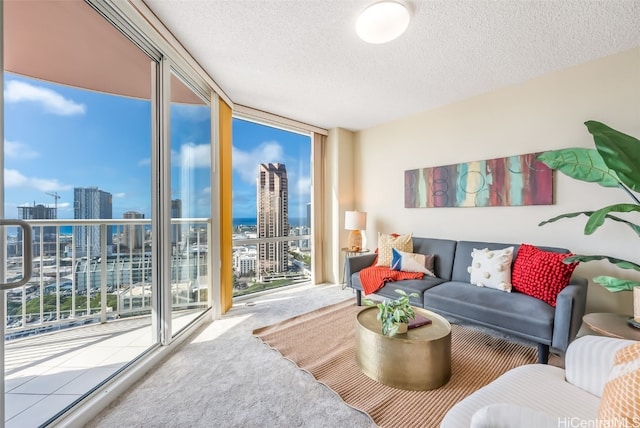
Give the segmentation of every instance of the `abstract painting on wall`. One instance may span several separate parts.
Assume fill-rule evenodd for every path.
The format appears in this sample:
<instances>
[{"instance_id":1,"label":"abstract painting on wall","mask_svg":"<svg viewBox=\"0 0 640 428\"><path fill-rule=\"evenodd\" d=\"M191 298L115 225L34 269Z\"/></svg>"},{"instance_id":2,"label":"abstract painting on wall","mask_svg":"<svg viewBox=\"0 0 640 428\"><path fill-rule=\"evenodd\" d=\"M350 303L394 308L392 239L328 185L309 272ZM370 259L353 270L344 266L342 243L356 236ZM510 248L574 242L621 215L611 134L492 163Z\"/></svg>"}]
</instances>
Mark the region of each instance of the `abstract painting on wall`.
<instances>
[{"instance_id":1,"label":"abstract painting on wall","mask_svg":"<svg viewBox=\"0 0 640 428\"><path fill-rule=\"evenodd\" d=\"M529 205L553 205L553 171L536 159L538 152L501 158L443 166L423 168L405 171L405 208L458 207L516 206Z\"/></svg>"}]
</instances>

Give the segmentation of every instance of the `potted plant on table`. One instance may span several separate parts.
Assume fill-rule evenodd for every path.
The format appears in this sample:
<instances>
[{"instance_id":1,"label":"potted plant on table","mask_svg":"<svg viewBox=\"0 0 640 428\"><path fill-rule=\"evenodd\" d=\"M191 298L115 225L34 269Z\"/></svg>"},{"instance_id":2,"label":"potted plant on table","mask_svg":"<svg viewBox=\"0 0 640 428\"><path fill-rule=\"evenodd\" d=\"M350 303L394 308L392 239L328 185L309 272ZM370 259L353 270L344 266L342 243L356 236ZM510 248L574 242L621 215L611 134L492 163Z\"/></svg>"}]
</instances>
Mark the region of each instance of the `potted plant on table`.
<instances>
[{"instance_id":1,"label":"potted plant on table","mask_svg":"<svg viewBox=\"0 0 640 428\"><path fill-rule=\"evenodd\" d=\"M633 203L620 203L605 207L595 211L585 211L563 214L542 222L539 226L565 218L571 218L583 215L588 217L584 230L584 235L590 235L608 220L621 223L632 229L636 236L640 236L640 226L611 213L640 213L640 200L634 192L640 192L640 140L595 121L588 121L584 123L594 139L596 149L578 148L570 148L544 152L537 158L551 168L557 170L570 177L582 181L593 182L605 187L617 187L624 191L631 199ZM613 292L634 291L634 321L640 324L640 282L608 276L598 276L593 278L594 282ZM640 267L637 263L604 255L575 255L564 259L564 263L585 262L596 260L606 260L623 269L628 269L640 272Z\"/></svg>"},{"instance_id":2,"label":"potted plant on table","mask_svg":"<svg viewBox=\"0 0 640 428\"><path fill-rule=\"evenodd\" d=\"M378 310L377 319L381 322L383 335L390 336L407 332L409 320L415 318L415 313L413 308L410 303L410 297L420 297L416 292L408 294L401 289L393 290L401 296L395 299L385 299L378 304L370 299L363 299L363 303L368 306L377 306Z\"/></svg>"}]
</instances>

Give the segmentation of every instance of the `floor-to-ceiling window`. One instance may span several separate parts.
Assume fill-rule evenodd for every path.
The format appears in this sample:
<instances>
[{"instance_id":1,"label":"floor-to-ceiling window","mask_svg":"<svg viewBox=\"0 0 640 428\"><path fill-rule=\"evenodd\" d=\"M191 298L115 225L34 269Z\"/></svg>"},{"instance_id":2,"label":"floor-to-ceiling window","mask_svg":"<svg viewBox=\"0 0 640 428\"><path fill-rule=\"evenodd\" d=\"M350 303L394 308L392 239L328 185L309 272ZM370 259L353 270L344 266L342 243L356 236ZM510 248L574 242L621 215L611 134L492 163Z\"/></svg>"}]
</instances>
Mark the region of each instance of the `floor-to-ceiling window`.
<instances>
[{"instance_id":1,"label":"floor-to-ceiling window","mask_svg":"<svg viewBox=\"0 0 640 428\"><path fill-rule=\"evenodd\" d=\"M234 297L311 280L311 138L309 133L301 133L242 118L236 117L233 121L233 212L234 244L233 253Z\"/></svg>"},{"instance_id":2,"label":"floor-to-ceiling window","mask_svg":"<svg viewBox=\"0 0 640 428\"><path fill-rule=\"evenodd\" d=\"M2 189L3 218L23 218L33 225L33 241L25 243L19 230L6 229L6 252L2 259L6 278L19 276L22 266L22 244L32 246L34 275L26 286L2 293L5 340L5 393L3 399L6 426L37 426L50 420L153 348L165 342L211 307L211 279L208 252L212 244L211 179L211 110L205 85L187 84L185 66L171 76L161 62L173 64L170 55L136 32L134 26L113 26L128 20L112 19L109 2L100 2L109 21L83 0L10 2L3 3L4 185ZM157 219L160 203L170 204L170 215ZM161 116L165 93L171 93L166 121ZM170 188L171 198L161 199L158 188ZM161 242L170 244L159 250L160 230L166 230ZM165 165L155 160L164 157L171 160Z\"/></svg>"},{"instance_id":3,"label":"floor-to-ceiling window","mask_svg":"<svg viewBox=\"0 0 640 428\"><path fill-rule=\"evenodd\" d=\"M191 320L193 316L207 309L211 291L207 259L211 229L211 125L211 109L209 103L201 98L189 85L172 72L170 80L171 90L170 120L171 192L171 250L172 268L171 289L173 322L172 331L174 335Z\"/></svg>"}]
</instances>

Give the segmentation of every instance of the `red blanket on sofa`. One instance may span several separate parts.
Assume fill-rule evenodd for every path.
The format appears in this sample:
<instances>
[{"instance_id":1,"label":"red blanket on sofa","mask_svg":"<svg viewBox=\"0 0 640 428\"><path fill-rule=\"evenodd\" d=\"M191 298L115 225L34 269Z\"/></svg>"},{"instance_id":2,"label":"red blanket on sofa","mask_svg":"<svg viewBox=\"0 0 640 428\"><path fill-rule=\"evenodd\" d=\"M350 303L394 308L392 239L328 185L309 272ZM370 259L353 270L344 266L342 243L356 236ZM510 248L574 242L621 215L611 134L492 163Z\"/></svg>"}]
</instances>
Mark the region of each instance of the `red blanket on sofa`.
<instances>
[{"instance_id":1,"label":"red blanket on sofa","mask_svg":"<svg viewBox=\"0 0 640 428\"><path fill-rule=\"evenodd\" d=\"M388 267L375 266L371 266L360 270L359 276L365 296L366 295L374 293L385 285L386 282L410 279L422 279L424 274L419 272L408 272L393 270Z\"/></svg>"}]
</instances>

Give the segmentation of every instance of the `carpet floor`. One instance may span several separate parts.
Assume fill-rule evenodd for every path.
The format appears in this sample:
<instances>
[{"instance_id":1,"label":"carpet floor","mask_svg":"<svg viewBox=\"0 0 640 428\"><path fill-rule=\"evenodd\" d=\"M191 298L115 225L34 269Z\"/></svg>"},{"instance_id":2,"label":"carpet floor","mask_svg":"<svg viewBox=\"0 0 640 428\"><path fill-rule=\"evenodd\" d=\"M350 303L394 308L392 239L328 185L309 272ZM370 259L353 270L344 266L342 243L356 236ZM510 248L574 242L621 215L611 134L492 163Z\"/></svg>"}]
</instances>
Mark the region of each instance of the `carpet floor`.
<instances>
[{"instance_id":1,"label":"carpet floor","mask_svg":"<svg viewBox=\"0 0 640 428\"><path fill-rule=\"evenodd\" d=\"M341 289L340 285L305 285L276 291L272 293L238 300L227 314L196 332L187 342L125 393L120 395L106 408L83 428L110 428L123 425L129 428L171 428L175 427L204 428L290 428L297 427L320 428L372 428L377 427L370 416L347 405L334 391L314 379L307 371L301 370L254 336L253 331L264 326L275 325L285 320L350 299L355 300L354 291ZM425 423L408 427L436 428Z\"/></svg>"},{"instance_id":2,"label":"carpet floor","mask_svg":"<svg viewBox=\"0 0 640 428\"><path fill-rule=\"evenodd\" d=\"M232 309L220 319L213 322L194 334L191 339L125 393L117 397L114 402L82 428L295 428L372 428L376 426L369 416L348 406L331 390L266 346L252 335L253 329L281 321L303 313L355 297L351 289L342 290L340 285L303 285L235 301Z\"/></svg>"},{"instance_id":3,"label":"carpet floor","mask_svg":"<svg viewBox=\"0 0 640 428\"><path fill-rule=\"evenodd\" d=\"M437 389L429 391L410 391L393 388L376 382L361 372L355 361L355 316L362 308L355 305L353 298L265 327L254 330L253 334L302 369L308 372L319 382L326 385L339 395L346 404L369 415L378 426L388 428L403 427L437 427L448 410L457 402L513 367L536 362L536 348L489 335L476 329L452 324L452 376L448 383Z\"/></svg>"}]
</instances>

